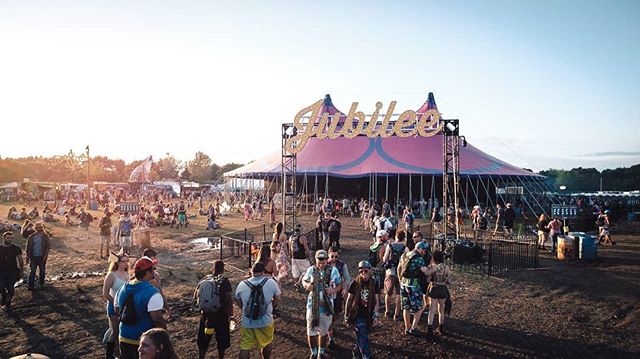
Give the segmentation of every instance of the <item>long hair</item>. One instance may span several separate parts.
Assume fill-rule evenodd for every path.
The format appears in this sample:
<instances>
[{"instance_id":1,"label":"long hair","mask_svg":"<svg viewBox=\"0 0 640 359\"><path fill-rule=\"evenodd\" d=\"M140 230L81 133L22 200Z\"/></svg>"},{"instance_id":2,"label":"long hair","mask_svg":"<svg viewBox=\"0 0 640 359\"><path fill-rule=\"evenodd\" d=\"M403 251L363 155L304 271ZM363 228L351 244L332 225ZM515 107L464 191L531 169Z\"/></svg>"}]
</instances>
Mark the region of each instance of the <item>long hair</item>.
<instances>
[{"instance_id":1,"label":"long hair","mask_svg":"<svg viewBox=\"0 0 640 359\"><path fill-rule=\"evenodd\" d=\"M276 235L276 236L275 240L279 240L280 236L281 235L283 231L283 227L284 227L282 222L278 222L275 227L274 232Z\"/></svg>"},{"instance_id":2,"label":"long hair","mask_svg":"<svg viewBox=\"0 0 640 359\"><path fill-rule=\"evenodd\" d=\"M269 261L271 252L270 247L269 245L263 245L260 249L258 256L256 260L256 263L260 262L266 265Z\"/></svg>"},{"instance_id":3,"label":"long hair","mask_svg":"<svg viewBox=\"0 0 640 359\"><path fill-rule=\"evenodd\" d=\"M155 357L157 359L178 359L177 355L171 341L169 334L166 329L158 328L153 328L143 333L141 337L146 336L150 338L153 342L158 351Z\"/></svg>"}]
</instances>

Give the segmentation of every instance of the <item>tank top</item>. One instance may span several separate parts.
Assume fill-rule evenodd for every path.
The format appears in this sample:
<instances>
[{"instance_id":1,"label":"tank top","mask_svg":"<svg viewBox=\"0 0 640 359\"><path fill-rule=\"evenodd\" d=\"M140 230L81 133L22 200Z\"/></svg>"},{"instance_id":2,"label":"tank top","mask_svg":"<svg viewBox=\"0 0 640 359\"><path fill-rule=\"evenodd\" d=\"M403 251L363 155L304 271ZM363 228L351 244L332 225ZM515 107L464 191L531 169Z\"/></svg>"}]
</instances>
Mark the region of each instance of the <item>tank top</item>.
<instances>
[{"instance_id":1,"label":"tank top","mask_svg":"<svg viewBox=\"0 0 640 359\"><path fill-rule=\"evenodd\" d=\"M118 291L127 281L123 280L116 275L114 272L114 277L115 279L109 291L110 294L112 298L115 298L116 294Z\"/></svg>"},{"instance_id":2,"label":"tank top","mask_svg":"<svg viewBox=\"0 0 640 359\"><path fill-rule=\"evenodd\" d=\"M307 258L304 247L301 243L300 240L300 235L298 234L294 234L291 238L291 240L293 248L293 259L305 259Z\"/></svg>"}]
</instances>

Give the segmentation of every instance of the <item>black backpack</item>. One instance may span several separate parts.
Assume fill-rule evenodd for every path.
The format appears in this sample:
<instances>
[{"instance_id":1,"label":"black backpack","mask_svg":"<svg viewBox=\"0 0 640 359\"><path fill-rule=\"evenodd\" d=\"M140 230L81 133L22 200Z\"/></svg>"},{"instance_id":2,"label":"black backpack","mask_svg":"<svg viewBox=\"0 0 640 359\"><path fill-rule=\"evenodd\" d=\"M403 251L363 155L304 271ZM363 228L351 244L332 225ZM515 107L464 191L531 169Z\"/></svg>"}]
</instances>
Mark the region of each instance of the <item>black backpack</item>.
<instances>
[{"instance_id":1,"label":"black backpack","mask_svg":"<svg viewBox=\"0 0 640 359\"><path fill-rule=\"evenodd\" d=\"M260 283L256 285L252 284L248 279L243 282L251 289L250 297L244 309L244 315L252 320L257 320L266 315L268 304L264 296L263 287L265 283L270 279L265 277Z\"/></svg>"},{"instance_id":2,"label":"black backpack","mask_svg":"<svg viewBox=\"0 0 640 359\"><path fill-rule=\"evenodd\" d=\"M432 221L436 222L440 222L442 219L442 217L440 213L438 212L437 211L434 217L434 220Z\"/></svg>"},{"instance_id":3,"label":"black backpack","mask_svg":"<svg viewBox=\"0 0 640 359\"><path fill-rule=\"evenodd\" d=\"M405 245L399 246L395 246L391 245L390 247L392 251L392 253L390 257L384 264L384 268L389 269L397 266L399 262L400 256L404 253L405 247ZM397 247L398 249L395 248Z\"/></svg>"},{"instance_id":4,"label":"black backpack","mask_svg":"<svg viewBox=\"0 0 640 359\"><path fill-rule=\"evenodd\" d=\"M380 261L379 254L380 253L378 253L381 247L379 247L377 251L370 250L369 252L369 256L368 260L372 267L377 267Z\"/></svg>"},{"instance_id":5,"label":"black backpack","mask_svg":"<svg viewBox=\"0 0 640 359\"><path fill-rule=\"evenodd\" d=\"M132 293L129 293L126 298L123 306L120 311L119 318L120 322L126 325L133 325L136 323L137 317L136 309L135 308L134 297Z\"/></svg>"},{"instance_id":6,"label":"black backpack","mask_svg":"<svg viewBox=\"0 0 640 359\"><path fill-rule=\"evenodd\" d=\"M603 226L605 225L605 221L604 217L600 216L596 219L596 225L599 226Z\"/></svg>"}]
</instances>

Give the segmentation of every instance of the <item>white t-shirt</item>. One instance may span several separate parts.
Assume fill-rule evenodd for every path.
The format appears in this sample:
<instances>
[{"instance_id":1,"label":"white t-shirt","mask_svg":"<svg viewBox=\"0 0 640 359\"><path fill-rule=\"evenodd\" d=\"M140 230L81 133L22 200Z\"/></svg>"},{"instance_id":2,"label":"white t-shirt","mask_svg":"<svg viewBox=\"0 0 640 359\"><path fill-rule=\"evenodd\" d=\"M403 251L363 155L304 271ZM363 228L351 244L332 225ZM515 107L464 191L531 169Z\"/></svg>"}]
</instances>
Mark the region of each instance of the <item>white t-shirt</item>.
<instances>
[{"instance_id":1,"label":"white t-shirt","mask_svg":"<svg viewBox=\"0 0 640 359\"><path fill-rule=\"evenodd\" d=\"M242 316L242 326L245 328L263 328L273 323L273 318L272 313L273 309L272 302L274 297L280 295L281 291L273 278L262 276L260 277L252 277L248 279L252 285L258 285L265 279L267 279L262 288L265 299L268 303L266 314L261 318L253 320L250 318L245 316L244 309L248 302L250 297L251 291L250 287L243 281L239 283L235 293L235 298L241 300L243 305Z\"/></svg>"},{"instance_id":2,"label":"white t-shirt","mask_svg":"<svg viewBox=\"0 0 640 359\"><path fill-rule=\"evenodd\" d=\"M162 310L164 306L162 295L159 293L155 293L150 299L147 306L147 311L150 312Z\"/></svg>"}]
</instances>

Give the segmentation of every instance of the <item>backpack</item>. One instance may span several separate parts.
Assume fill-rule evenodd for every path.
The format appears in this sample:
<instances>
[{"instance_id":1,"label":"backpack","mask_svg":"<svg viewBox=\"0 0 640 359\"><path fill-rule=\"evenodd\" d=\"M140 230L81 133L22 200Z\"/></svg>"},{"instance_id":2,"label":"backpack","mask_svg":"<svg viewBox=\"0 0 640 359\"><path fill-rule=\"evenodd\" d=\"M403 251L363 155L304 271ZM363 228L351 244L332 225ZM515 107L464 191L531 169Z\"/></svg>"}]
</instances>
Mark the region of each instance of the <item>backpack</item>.
<instances>
[{"instance_id":1,"label":"backpack","mask_svg":"<svg viewBox=\"0 0 640 359\"><path fill-rule=\"evenodd\" d=\"M129 293L126 298L123 306L120 311L119 318L120 322L126 325L134 325L137 320L137 315L135 307L134 298L132 293Z\"/></svg>"},{"instance_id":2,"label":"backpack","mask_svg":"<svg viewBox=\"0 0 640 359\"><path fill-rule=\"evenodd\" d=\"M437 211L434 217L434 220L432 221L436 222L440 222L442 219L442 217L440 213L438 212Z\"/></svg>"},{"instance_id":3,"label":"backpack","mask_svg":"<svg viewBox=\"0 0 640 359\"><path fill-rule=\"evenodd\" d=\"M264 296L263 287L269 278L265 278L257 285L255 285L250 282L250 280L245 280L244 282L251 290L249 299L244 308L244 315L252 320L257 320L263 317L267 312L268 304Z\"/></svg>"},{"instance_id":4,"label":"backpack","mask_svg":"<svg viewBox=\"0 0 640 359\"><path fill-rule=\"evenodd\" d=\"M333 220L329 222L328 232L338 232L339 230L338 222L335 220Z\"/></svg>"},{"instance_id":5,"label":"backpack","mask_svg":"<svg viewBox=\"0 0 640 359\"><path fill-rule=\"evenodd\" d=\"M605 225L605 221L604 217L600 216L596 219L596 225L600 227Z\"/></svg>"},{"instance_id":6,"label":"backpack","mask_svg":"<svg viewBox=\"0 0 640 359\"><path fill-rule=\"evenodd\" d=\"M399 262L398 266L397 271L400 276L404 278L417 278L419 274L414 271L410 271L410 264L413 259L420 256L414 252L410 252L411 254L408 253L407 256L402 256Z\"/></svg>"},{"instance_id":7,"label":"backpack","mask_svg":"<svg viewBox=\"0 0 640 359\"><path fill-rule=\"evenodd\" d=\"M372 267L377 267L380 261L379 254L380 253L378 253L381 247L380 245L376 251L370 250L369 252L369 256L368 260Z\"/></svg>"},{"instance_id":8,"label":"backpack","mask_svg":"<svg viewBox=\"0 0 640 359\"><path fill-rule=\"evenodd\" d=\"M200 310L206 313L218 312L222 306L222 299L220 294L220 290L223 277L218 275L217 277L204 280L199 283L197 297L197 305Z\"/></svg>"},{"instance_id":9,"label":"backpack","mask_svg":"<svg viewBox=\"0 0 640 359\"><path fill-rule=\"evenodd\" d=\"M131 229L132 225L131 221L122 221L120 227L120 234L123 236L129 236L131 233Z\"/></svg>"},{"instance_id":10,"label":"backpack","mask_svg":"<svg viewBox=\"0 0 640 359\"><path fill-rule=\"evenodd\" d=\"M397 246L391 245L390 247L392 251L392 253L390 257L384 264L384 268L389 269L397 266L399 262L401 256L406 248L405 245Z\"/></svg>"}]
</instances>

